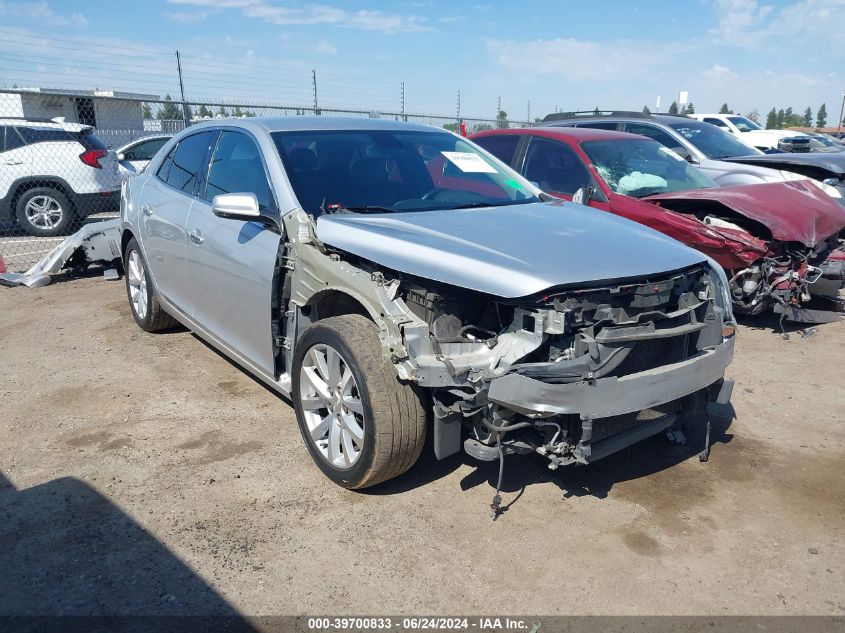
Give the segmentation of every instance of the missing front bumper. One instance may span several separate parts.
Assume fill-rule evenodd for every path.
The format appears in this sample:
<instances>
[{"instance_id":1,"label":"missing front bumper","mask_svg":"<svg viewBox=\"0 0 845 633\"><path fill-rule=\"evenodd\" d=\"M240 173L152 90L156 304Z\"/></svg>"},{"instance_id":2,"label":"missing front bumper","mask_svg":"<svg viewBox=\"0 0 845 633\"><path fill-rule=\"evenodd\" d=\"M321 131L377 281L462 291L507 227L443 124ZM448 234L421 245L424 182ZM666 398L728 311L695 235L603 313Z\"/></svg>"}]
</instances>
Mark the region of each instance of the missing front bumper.
<instances>
[{"instance_id":1,"label":"missing front bumper","mask_svg":"<svg viewBox=\"0 0 845 633\"><path fill-rule=\"evenodd\" d=\"M731 337L712 350L705 351L685 360L646 371L621 377L608 377L595 380L566 384L551 384L512 373L492 381L488 393L488 400L510 410L526 415L580 415L582 419L603 418L649 409L691 394L710 386L723 378L725 370L733 358L734 337Z\"/></svg>"}]
</instances>

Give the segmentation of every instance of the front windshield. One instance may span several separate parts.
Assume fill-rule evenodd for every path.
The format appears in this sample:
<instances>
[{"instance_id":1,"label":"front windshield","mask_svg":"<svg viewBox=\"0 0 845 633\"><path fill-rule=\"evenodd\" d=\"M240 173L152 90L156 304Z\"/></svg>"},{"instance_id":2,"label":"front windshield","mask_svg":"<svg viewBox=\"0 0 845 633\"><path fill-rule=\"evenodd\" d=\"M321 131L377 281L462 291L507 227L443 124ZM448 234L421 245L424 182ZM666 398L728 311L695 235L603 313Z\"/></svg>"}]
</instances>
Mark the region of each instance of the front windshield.
<instances>
[{"instance_id":1,"label":"front windshield","mask_svg":"<svg viewBox=\"0 0 845 633\"><path fill-rule=\"evenodd\" d=\"M388 130L315 130L271 133L297 198L305 211L317 215L326 211L345 210L364 212L392 212L511 205L538 201L527 182L509 168L471 143L447 132L431 132Z\"/></svg>"},{"instance_id":2,"label":"front windshield","mask_svg":"<svg viewBox=\"0 0 845 633\"><path fill-rule=\"evenodd\" d=\"M716 160L724 158L760 154L758 150L745 144L729 133L713 125L690 120L679 123L672 123L670 126L691 142L695 147L709 158Z\"/></svg>"},{"instance_id":3,"label":"front windshield","mask_svg":"<svg viewBox=\"0 0 845 633\"><path fill-rule=\"evenodd\" d=\"M713 187L717 186L699 170L680 157L671 150L652 140L615 140L589 141L581 143L581 147L596 167L601 177L615 193L636 197L641 197L663 193Z\"/></svg>"},{"instance_id":4,"label":"front windshield","mask_svg":"<svg viewBox=\"0 0 845 633\"><path fill-rule=\"evenodd\" d=\"M739 131L744 132L754 131L763 129L761 127L752 121L744 117L740 116L735 116L733 117L728 117L728 119Z\"/></svg>"}]
</instances>

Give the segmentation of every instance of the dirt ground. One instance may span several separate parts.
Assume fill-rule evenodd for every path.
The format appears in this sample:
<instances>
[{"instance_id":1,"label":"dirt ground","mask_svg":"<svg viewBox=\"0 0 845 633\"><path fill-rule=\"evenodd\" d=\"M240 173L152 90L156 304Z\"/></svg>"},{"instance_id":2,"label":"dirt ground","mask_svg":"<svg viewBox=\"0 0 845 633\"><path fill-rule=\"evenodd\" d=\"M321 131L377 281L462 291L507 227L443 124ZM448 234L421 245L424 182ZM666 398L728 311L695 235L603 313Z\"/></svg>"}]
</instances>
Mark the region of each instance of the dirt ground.
<instances>
[{"instance_id":1,"label":"dirt ground","mask_svg":"<svg viewBox=\"0 0 845 633\"><path fill-rule=\"evenodd\" d=\"M788 342L775 334L775 321L741 326L731 376L737 381L732 408L722 407L714 419L714 447L708 464L695 459L704 437L692 436L688 447L676 447L659 436L593 466L549 471L539 456L517 457L506 462L503 517L492 523L488 510L498 468L458 456L437 463L429 451L407 475L366 492L349 492L330 483L311 462L298 431L291 406L185 330L155 335L141 332L130 317L122 283L87 277L38 289L0 289L0 579L0 614L209 613L268 614L845 614L845 322L826 325L807 339L794 330Z\"/></svg>"}]
</instances>

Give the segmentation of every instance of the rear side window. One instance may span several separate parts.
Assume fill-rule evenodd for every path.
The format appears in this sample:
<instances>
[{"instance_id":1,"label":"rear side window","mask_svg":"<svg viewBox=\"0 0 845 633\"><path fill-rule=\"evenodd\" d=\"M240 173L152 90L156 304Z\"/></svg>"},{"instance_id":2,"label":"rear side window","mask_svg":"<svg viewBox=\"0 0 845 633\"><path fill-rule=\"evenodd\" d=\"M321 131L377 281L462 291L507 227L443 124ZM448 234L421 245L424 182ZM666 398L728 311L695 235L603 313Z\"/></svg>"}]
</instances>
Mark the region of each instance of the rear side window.
<instances>
[{"instance_id":1,"label":"rear side window","mask_svg":"<svg viewBox=\"0 0 845 633\"><path fill-rule=\"evenodd\" d=\"M124 160L131 161L150 161L153 157L169 139L165 138L160 138L142 142L124 152Z\"/></svg>"},{"instance_id":2,"label":"rear side window","mask_svg":"<svg viewBox=\"0 0 845 633\"><path fill-rule=\"evenodd\" d=\"M511 134L507 135L494 135L486 136L472 140L478 145L495 156L495 157L509 165L511 165L518 145L521 137L518 135Z\"/></svg>"},{"instance_id":3,"label":"rear side window","mask_svg":"<svg viewBox=\"0 0 845 633\"><path fill-rule=\"evenodd\" d=\"M160 177L171 186L187 193L193 193L203 171L210 146L214 139L216 132L209 131L196 134L186 137L180 141L171 156L169 155L159 172ZM166 166L168 170L165 177L162 172Z\"/></svg>"},{"instance_id":4,"label":"rear side window","mask_svg":"<svg viewBox=\"0 0 845 633\"><path fill-rule=\"evenodd\" d=\"M726 123L720 119L709 117L703 118L703 121L715 125L722 128L726 128L728 127Z\"/></svg>"},{"instance_id":5,"label":"rear side window","mask_svg":"<svg viewBox=\"0 0 845 633\"><path fill-rule=\"evenodd\" d=\"M19 127L18 131L23 138L27 145L42 142L55 142L72 141L76 140L75 135L72 133L60 128L42 127Z\"/></svg>"},{"instance_id":6,"label":"rear side window","mask_svg":"<svg viewBox=\"0 0 845 633\"><path fill-rule=\"evenodd\" d=\"M583 128L599 129L608 130L617 130L618 126L618 122L598 121L596 122L578 123L576 127Z\"/></svg>"}]
</instances>

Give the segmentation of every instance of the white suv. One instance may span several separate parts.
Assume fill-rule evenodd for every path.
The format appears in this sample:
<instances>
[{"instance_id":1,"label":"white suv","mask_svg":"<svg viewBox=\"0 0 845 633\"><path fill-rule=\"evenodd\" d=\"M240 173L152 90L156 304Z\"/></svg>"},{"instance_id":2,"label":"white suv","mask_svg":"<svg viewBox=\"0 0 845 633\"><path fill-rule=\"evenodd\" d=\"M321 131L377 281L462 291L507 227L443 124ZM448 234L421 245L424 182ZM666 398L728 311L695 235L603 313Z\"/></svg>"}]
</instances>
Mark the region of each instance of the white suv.
<instances>
[{"instance_id":1,"label":"white suv","mask_svg":"<svg viewBox=\"0 0 845 633\"><path fill-rule=\"evenodd\" d=\"M764 129L744 116L731 114L700 114L696 113L686 115L698 120L715 125L736 136L746 143L762 151L782 149L787 151L804 152L810 151L810 137L800 132L788 130Z\"/></svg>"},{"instance_id":2,"label":"white suv","mask_svg":"<svg viewBox=\"0 0 845 633\"><path fill-rule=\"evenodd\" d=\"M116 155L100 139L93 135L91 126L65 122L61 119L51 120L0 118L0 220L15 219L20 228L33 236L50 236L67 234L77 220L92 214L119 210L120 179Z\"/></svg>"}]
</instances>

